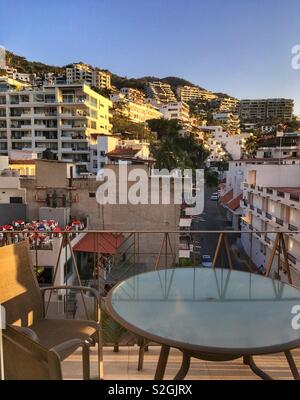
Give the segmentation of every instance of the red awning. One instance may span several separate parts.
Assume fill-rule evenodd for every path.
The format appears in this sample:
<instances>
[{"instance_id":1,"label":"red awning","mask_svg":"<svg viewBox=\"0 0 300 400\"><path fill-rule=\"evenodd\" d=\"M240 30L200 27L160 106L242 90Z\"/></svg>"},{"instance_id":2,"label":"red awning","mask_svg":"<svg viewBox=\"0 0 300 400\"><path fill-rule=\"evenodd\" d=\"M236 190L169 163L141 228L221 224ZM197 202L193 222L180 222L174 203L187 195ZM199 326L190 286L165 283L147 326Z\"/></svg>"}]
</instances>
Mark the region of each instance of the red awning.
<instances>
[{"instance_id":1,"label":"red awning","mask_svg":"<svg viewBox=\"0 0 300 400\"><path fill-rule=\"evenodd\" d=\"M88 233L74 246L73 250L79 252L97 253L108 254L112 254L110 255L116 254L118 249L124 241L124 237L122 234L102 233Z\"/></svg>"},{"instance_id":2,"label":"red awning","mask_svg":"<svg viewBox=\"0 0 300 400\"><path fill-rule=\"evenodd\" d=\"M231 190L228 192L220 198L220 201L222 204L226 204L233 199L233 190Z\"/></svg>"}]
</instances>

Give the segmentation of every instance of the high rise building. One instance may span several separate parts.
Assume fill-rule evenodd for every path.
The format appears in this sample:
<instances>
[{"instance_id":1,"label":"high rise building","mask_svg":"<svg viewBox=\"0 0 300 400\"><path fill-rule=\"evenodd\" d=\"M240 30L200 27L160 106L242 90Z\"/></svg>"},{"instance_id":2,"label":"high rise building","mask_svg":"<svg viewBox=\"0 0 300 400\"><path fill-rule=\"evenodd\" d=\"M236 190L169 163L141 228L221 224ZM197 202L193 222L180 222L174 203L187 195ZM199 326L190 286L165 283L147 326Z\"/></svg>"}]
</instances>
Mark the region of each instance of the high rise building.
<instances>
[{"instance_id":1,"label":"high rise building","mask_svg":"<svg viewBox=\"0 0 300 400\"><path fill-rule=\"evenodd\" d=\"M289 121L292 119L294 106L294 100L290 99L278 98L268 99L247 99L241 100L240 104L239 109L240 116L243 121L252 122L257 122L261 121L264 122L269 121L274 119L280 121L280 122Z\"/></svg>"},{"instance_id":2,"label":"high rise building","mask_svg":"<svg viewBox=\"0 0 300 400\"><path fill-rule=\"evenodd\" d=\"M79 82L83 82L91 86L96 87L100 89L111 89L111 75L108 71L97 69L99 68L94 68L86 64L82 63L75 63L66 67L66 80L68 84Z\"/></svg>"},{"instance_id":3,"label":"high rise building","mask_svg":"<svg viewBox=\"0 0 300 400\"><path fill-rule=\"evenodd\" d=\"M211 92L208 91L200 88L197 86L188 86L184 85L186 86L181 86L177 88L177 95L179 99L179 100L187 102L191 101L204 100L209 101L217 98L217 96Z\"/></svg>"},{"instance_id":4,"label":"high rise building","mask_svg":"<svg viewBox=\"0 0 300 400\"><path fill-rule=\"evenodd\" d=\"M59 159L76 163L79 170L84 171L89 169L90 157L90 146L95 143L99 134L110 134L111 128L109 110L112 104L110 100L100 95L84 84L45 86L38 90L7 91L0 93L0 155L6 155L12 150L30 150L36 152L40 158L45 150L50 149Z\"/></svg>"},{"instance_id":5,"label":"high rise building","mask_svg":"<svg viewBox=\"0 0 300 400\"><path fill-rule=\"evenodd\" d=\"M176 97L170 85L169 84L158 81L159 82L149 82L146 86L145 90L147 95L147 97L151 98L163 103L176 102Z\"/></svg>"}]
</instances>

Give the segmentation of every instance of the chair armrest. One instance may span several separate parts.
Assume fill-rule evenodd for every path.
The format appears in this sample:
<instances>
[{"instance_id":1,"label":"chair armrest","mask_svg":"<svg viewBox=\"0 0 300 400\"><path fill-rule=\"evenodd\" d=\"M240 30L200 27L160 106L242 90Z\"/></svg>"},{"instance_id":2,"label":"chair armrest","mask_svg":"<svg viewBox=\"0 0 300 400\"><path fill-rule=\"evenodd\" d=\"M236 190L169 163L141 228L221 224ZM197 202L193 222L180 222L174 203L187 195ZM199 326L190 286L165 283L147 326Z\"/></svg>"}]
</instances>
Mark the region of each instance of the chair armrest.
<instances>
[{"instance_id":1,"label":"chair armrest","mask_svg":"<svg viewBox=\"0 0 300 400\"><path fill-rule=\"evenodd\" d=\"M90 344L83 340L79 339L71 339L69 340L61 343L57 345L56 345L49 350L54 351L61 357L61 355L72 353L80 347L86 348L90 348Z\"/></svg>"},{"instance_id":2,"label":"chair armrest","mask_svg":"<svg viewBox=\"0 0 300 400\"><path fill-rule=\"evenodd\" d=\"M46 290L47 291L64 289L67 290L73 290L85 292L89 292L88 291L92 293L97 302L98 311L99 310L101 310L101 306L103 300L99 294L96 289L85 286L59 285L60 286L55 286L40 288L43 298L43 303ZM98 322L100 321L100 317L98 315Z\"/></svg>"},{"instance_id":3,"label":"chair armrest","mask_svg":"<svg viewBox=\"0 0 300 400\"><path fill-rule=\"evenodd\" d=\"M14 329L24 334L30 338L32 340L38 343L39 343L39 338L37 334L31 329L27 327L25 327L13 326Z\"/></svg>"}]
</instances>

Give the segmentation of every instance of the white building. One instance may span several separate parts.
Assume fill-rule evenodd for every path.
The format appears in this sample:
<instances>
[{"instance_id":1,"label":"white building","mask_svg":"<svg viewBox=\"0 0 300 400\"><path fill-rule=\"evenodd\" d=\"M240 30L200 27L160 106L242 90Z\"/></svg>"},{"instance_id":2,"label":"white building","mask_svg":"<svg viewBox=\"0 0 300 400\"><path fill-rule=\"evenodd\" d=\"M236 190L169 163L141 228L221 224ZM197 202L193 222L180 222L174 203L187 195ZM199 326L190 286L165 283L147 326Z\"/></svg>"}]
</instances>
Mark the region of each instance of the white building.
<instances>
[{"instance_id":1,"label":"white building","mask_svg":"<svg viewBox=\"0 0 300 400\"><path fill-rule=\"evenodd\" d=\"M111 89L111 75L108 71L97 69L99 68L94 68L89 65L82 63L75 63L66 67L66 79L68 84L79 82L83 82L89 85L102 89Z\"/></svg>"},{"instance_id":2,"label":"white building","mask_svg":"<svg viewBox=\"0 0 300 400\"><path fill-rule=\"evenodd\" d=\"M261 160L248 160L243 161L244 171L244 181L241 186L243 192L242 196L241 205L243 209L242 226L242 242L245 250L257 267L261 266L265 267L270 256L274 243L276 233L259 233L259 231L274 232L286 232L285 237L290 267L292 272L293 283L298 286L300 285L300 234L295 232L300 230L300 160L289 160L287 159L282 161L261 159ZM286 281L287 278L282 269L282 253L281 258L280 268L277 272L278 253L273 263L271 272L273 276L277 276L278 271L281 279Z\"/></svg>"},{"instance_id":3,"label":"white building","mask_svg":"<svg viewBox=\"0 0 300 400\"><path fill-rule=\"evenodd\" d=\"M177 95L180 100L185 102L201 100L212 100L217 98L217 96L211 92L201 88L197 86L190 86L184 85L186 86L181 86L177 88Z\"/></svg>"},{"instance_id":4,"label":"white building","mask_svg":"<svg viewBox=\"0 0 300 400\"><path fill-rule=\"evenodd\" d=\"M98 134L110 134L112 126L109 119L111 115L109 111L112 104L110 100L100 95L84 84L74 84L70 85L45 86L40 89L32 90L12 91L0 92L0 155L6 155L13 150L24 150L36 152L40 158L44 150L49 149L56 155L58 159L76 163L79 169L84 172L90 164L90 146L96 142Z\"/></svg>"},{"instance_id":5,"label":"white building","mask_svg":"<svg viewBox=\"0 0 300 400\"><path fill-rule=\"evenodd\" d=\"M226 111L222 112L213 113L213 118L215 121L224 123L226 125L226 129L229 133L234 134L239 134L240 132L240 119L238 114L234 114L230 112L224 112Z\"/></svg>"},{"instance_id":6,"label":"white building","mask_svg":"<svg viewBox=\"0 0 300 400\"><path fill-rule=\"evenodd\" d=\"M223 130L223 127L219 126L202 126L199 128L210 135L207 141L207 144L211 153L208 162L218 162L223 161L230 156L234 161L240 159L243 153L245 142L250 135L249 133L235 134L231 134Z\"/></svg>"},{"instance_id":7,"label":"white building","mask_svg":"<svg viewBox=\"0 0 300 400\"><path fill-rule=\"evenodd\" d=\"M183 102L169 102L169 103L161 105L159 108L159 110L162 114L164 118L169 120L174 119L180 120L180 121L188 123L190 122L189 106L187 103Z\"/></svg>"},{"instance_id":8,"label":"white building","mask_svg":"<svg viewBox=\"0 0 300 400\"><path fill-rule=\"evenodd\" d=\"M176 97L170 85L169 84L158 81L156 82L150 82L146 85L145 89L147 97L157 100L163 103L176 102Z\"/></svg>"}]
</instances>

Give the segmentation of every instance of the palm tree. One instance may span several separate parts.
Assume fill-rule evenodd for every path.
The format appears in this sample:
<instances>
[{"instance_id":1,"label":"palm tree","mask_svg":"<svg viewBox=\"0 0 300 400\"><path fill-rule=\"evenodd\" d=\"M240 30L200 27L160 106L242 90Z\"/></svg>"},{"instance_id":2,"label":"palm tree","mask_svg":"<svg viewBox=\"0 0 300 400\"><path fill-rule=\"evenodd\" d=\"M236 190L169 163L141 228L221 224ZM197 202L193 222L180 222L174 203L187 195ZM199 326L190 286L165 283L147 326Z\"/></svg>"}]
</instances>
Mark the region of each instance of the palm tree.
<instances>
[{"instance_id":1,"label":"palm tree","mask_svg":"<svg viewBox=\"0 0 300 400\"><path fill-rule=\"evenodd\" d=\"M244 148L245 150L245 154L248 156L252 156L252 157L256 154L257 142L257 137L253 135L254 136L251 136L246 139Z\"/></svg>"}]
</instances>

